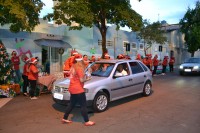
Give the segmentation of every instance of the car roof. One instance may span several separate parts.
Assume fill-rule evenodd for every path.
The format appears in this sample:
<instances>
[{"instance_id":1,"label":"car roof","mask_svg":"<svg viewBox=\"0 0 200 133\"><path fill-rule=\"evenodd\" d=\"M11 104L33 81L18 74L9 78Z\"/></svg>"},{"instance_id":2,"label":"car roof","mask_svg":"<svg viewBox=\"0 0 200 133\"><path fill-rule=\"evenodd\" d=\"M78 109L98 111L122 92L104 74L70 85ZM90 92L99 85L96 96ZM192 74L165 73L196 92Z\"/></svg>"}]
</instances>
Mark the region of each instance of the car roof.
<instances>
[{"instance_id":1,"label":"car roof","mask_svg":"<svg viewBox=\"0 0 200 133\"><path fill-rule=\"evenodd\" d=\"M120 59L101 59L98 61L94 61L97 63L112 63L125 62L134 61L138 61L136 60L122 59L118 60Z\"/></svg>"}]
</instances>

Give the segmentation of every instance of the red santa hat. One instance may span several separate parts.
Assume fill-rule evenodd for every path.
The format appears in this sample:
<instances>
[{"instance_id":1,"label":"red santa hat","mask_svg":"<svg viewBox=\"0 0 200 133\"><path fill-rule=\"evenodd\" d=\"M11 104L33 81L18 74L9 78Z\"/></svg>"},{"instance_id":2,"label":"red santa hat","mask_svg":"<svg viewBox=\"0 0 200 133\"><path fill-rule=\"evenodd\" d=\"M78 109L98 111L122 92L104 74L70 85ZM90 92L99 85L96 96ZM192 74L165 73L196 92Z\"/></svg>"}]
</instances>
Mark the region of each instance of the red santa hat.
<instances>
[{"instance_id":1,"label":"red santa hat","mask_svg":"<svg viewBox=\"0 0 200 133\"><path fill-rule=\"evenodd\" d=\"M75 59L76 61L80 61L84 59L83 58L81 54L75 54Z\"/></svg>"},{"instance_id":2,"label":"red santa hat","mask_svg":"<svg viewBox=\"0 0 200 133\"><path fill-rule=\"evenodd\" d=\"M26 57L22 60L25 62L31 61L30 60L30 58Z\"/></svg>"},{"instance_id":3,"label":"red santa hat","mask_svg":"<svg viewBox=\"0 0 200 133\"><path fill-rule=\"evenodd\" d=\"M36 58L31 58L30 63L34 63L38 61Z\"/></svg>"}]
</instances>

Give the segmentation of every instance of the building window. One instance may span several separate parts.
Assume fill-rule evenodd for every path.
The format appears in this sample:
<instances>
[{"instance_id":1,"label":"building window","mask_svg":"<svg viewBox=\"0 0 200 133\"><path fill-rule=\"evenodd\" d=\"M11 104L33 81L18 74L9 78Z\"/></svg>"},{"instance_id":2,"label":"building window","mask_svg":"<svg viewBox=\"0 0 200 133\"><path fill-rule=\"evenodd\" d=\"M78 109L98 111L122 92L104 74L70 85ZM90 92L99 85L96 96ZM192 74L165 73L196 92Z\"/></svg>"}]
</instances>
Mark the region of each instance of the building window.
<instances>
[{"instance_id":1,"label":"building window","mask_svg":"<svg viewBox=\"0 0 200 133\"><path fill-rule=\"evenodd\" d=\"M144 49L144 45L142 44L138 45L140 46L140 50L143 50Z\"/></svg>"},{"instance_id":2,"label":"building window","mask_svg":"<svg viewBox=\"0 0 200 133\"><path fill-rule=\"evenodd\" d=\"M130 47L131 47L129 42L125 41L123 43L123 50L126 51L130 51Z\"/></svg>"},{"instance_id":3,"label":"building window","mask_svg":"<svg viewBox=\"0 0 200 133\"><path fill-rule=\"evenodd\" d=\"M109 40L107 41L106 42L106 46L113 46L113 41ZM98 45L102 45L102 40L98 40Z\"/></svg>"},{"instance_id":4,"label":"building window","mask_svg":"<svg viewBox=\"0 0 200 133\"><path fill-rule=\"evenodd\" d=\"M133 49L136 49L137 47L136 43L133 42L131 45L132 50Z\"/></svg>"}]
</instances>

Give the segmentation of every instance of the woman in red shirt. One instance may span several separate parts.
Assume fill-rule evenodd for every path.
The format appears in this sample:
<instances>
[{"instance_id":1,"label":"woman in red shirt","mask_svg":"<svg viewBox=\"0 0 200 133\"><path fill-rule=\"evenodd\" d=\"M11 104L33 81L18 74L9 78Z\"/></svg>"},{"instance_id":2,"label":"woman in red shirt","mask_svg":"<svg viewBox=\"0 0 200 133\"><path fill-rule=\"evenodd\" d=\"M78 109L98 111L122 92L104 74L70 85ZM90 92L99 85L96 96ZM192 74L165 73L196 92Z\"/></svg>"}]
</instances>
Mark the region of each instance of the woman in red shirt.
<instances>
[{"instance_id":1,"label":"woman in red shirt","mask_svg":"<svg viewBox=\"0 0 200 133\"><path fill-rule=\"evenodd\" d=\"M30 92L29 90L30 98L33 99L38 99L35 95L37 82L39 70L38 71L37 64L38 60L35 58L31 58L30 64L28 68L28 78L30 85Z\"/></svg>"},{"instance_id":2,"label":"woman in red shirt","mask_svg":"<svg viewBox=\"0 0 200 133\"><path fill-rule=\"evenodd\" d=\"M168 64L168 56L165 56L162 63L163 68L162 71L162 75L165 75L166 71L166 68Z\"/></svg>"},{"instance_id":3,"label":"woman in red shirt","mask_svg":"<svg viewBox=\"0 0 200 133\"><path fill-rule=\"evenodd\" d=\"M23 80L23 94L24 96L28 96L27 92L27 88L29 84L28 77L28 71L29 63L30 59L27 57L26 56L23 60L25 64L24 63L22 76Z\"/></svg>"},{"instance_id":4,"label":"woman in red shirt","mask_svg":"<svg viewBox=\"0 0 200 133\"><path fill-rule=\"evenodd\" d=\"M89 121L87 108L86 101L86 97L85 92L83 88L85 80L86 81L90 79L87 79L84 72L85 68L85 65L83 61L82 55L78 54L74 56L76 57L75 58L76 62L71 68L70 73L70 80L69 91L71 95L70 96L70 103L68 107L67 105L67 108L63 118L61 121L63 123L70 123L73 121L69 120L68 121L68 117L70 113L76 104L77 103L79 103L81 107L81 113L83 117L85 122L85 126L91 126L95 124L94 122L90 121Z\"/></svg>"},{"instance_id":5,"label":"woman in red shirt","mask_svg":"<svg viewBox=\"0 0 200 133\"><path fill-rule=\"evenodd\" d=\"M153 59L153 65L154 67L152 75L155 76L157 69L157 68L159 64L158 56L156 54Z\"/></svg>"},{"instance_id":6,"label":"woman in red shirt","mask_svg":"<svg viewBox=\"0 0 200 133\"><path fill-rule=\"evenodd\" d=\"M170 57L169 66L170 68L170 72L173 72L174 71L174 67L175 59L174 57Z\"/></svg>"}]
</instances>

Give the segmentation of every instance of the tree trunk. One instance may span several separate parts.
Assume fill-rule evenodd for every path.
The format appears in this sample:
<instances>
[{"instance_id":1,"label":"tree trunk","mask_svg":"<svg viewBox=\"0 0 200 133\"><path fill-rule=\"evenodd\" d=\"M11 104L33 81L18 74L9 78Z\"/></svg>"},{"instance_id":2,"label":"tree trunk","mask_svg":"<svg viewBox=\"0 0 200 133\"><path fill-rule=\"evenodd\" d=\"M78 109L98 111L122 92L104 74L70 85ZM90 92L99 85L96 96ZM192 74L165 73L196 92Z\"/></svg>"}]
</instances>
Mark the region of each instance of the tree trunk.
<instances>
[{"instance_id":1,"label":"tree trunk","mask_svg":"<svg viewBox=\"0 0 200 133\"><path fill-rule=\"evenodd\" d=\"M105 53L107 53L108 52L106 48L106 32L102 32L102 58L104 58Z\"/></svg>"},{"instance_id":2,"label":"tree trunk","mask_svg":"<svg viewBox=\"0 0 200 133\"><path fill-rule=\"evenodd\" d=\"M191 52L191 57L194 57L194 53L196 52Z\"/></svg>"}]
</instances>

